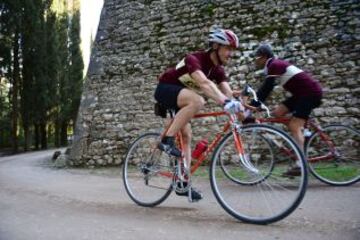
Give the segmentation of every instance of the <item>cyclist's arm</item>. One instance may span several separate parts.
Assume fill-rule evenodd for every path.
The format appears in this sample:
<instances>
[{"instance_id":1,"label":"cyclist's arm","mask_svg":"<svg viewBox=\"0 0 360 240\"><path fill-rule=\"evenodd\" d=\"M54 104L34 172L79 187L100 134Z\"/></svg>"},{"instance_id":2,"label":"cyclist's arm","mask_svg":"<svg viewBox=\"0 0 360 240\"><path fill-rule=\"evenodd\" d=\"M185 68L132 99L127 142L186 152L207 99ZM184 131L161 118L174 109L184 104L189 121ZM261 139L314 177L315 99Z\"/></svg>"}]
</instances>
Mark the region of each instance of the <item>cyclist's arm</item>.
<instances>
[{"instance_id":1,"label":"cyclist's arm","mask_svg":"<svg viewBox=\"0 0 360 240\"><path fill-rule=\"evenodd\" d=\"M275 85L275 77L267 77L259 89L258 88L257 95L258 99L262 102L266 102L265 101L270 94L273 89L274 89ZM261 104L254 102L256 101L252 101L251 105L256 106L260 105Z\"/></svg>"},{"instance_id":2,"label":"cyclist's arm","mask_svg":"<svg viewBox=\"0 0 360 240\"><path fill-rule=\"evenodd\" d=\"M274 88L276 84L276 78L279 77L286 72L287 65L282 63L282 61L275 60L271 62L271 63L267 65L268 71L267 70L267 75L261 87L258 89L257 94L258 98L261 102L265 102L265 101L270 94L271 92Z\"/></svg>"},{"instance_id":3,"label":"cyclist's arm","mask_svg":"<svg viewBox=\"0 0 360 240\"><path fill-rule=\"evenodd\" d=\"M232 98L233 96L233 92L228 82L226 81L221 81L223 82L219 83L219 85L218 85L221 92L229 98Z\"/></svg>"},{"instance_id":4,"label":"cyclist's arm","mask_svg":"<svg viewBox=\"0 0 360 240\"><path fill-rule=\"evenodd\" d=\"M197 82L199 86L206 96L214 100L218 103L220 104L224 104L225 100L229 98L221 92L215 84L206 77L204 73L200 70L197 70L192 73L191 72L191 77Z\"/></svg>"}]
</instances>

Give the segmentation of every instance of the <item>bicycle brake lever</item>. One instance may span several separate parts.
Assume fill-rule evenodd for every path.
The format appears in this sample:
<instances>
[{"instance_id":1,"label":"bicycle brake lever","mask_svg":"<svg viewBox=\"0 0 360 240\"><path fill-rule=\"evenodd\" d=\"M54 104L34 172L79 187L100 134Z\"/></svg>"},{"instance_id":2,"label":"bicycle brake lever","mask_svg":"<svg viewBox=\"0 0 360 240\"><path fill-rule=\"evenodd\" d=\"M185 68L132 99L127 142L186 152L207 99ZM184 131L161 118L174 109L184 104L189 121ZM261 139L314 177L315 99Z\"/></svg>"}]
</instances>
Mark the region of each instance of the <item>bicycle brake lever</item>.
<instances>
[{"instance_id":1,"label":"bicycle brake lever","mask_svg":"<svg viewBox=\"0 0 360 240\"><path fill-rule=\"evenodd\" d=\"M266 111L267 117L271 117L270 110L269 109L265 104L261 103L260 108Z\"/></svg>"},{"instance_id":2,"label":"bicycle brake lever","mask_svg":"<svg viewBox=\"0 0 360 240\"><path fill-rule=\"evenodd\" d=\"M268 107L260 101L259 100L257 96L256 91L250 86L251 85L247 83L245 87L246 88L246 92L250 92L252 95L255 101L260 102L260 109L264 109L266 112L268 117L271 117L270 111Z\"/></svg>"},{"instance_id":3,"label":"bicycle brake lever","mask_svg":"<svg viewBox=\"0 0 360 240\"><path fill-rule=\"evenodd\" d=\"M254 89L249 85L247 85L247 90L252 94L255 101L258 101L258 98L256 93Z\"/></svg>"}]
</instances>

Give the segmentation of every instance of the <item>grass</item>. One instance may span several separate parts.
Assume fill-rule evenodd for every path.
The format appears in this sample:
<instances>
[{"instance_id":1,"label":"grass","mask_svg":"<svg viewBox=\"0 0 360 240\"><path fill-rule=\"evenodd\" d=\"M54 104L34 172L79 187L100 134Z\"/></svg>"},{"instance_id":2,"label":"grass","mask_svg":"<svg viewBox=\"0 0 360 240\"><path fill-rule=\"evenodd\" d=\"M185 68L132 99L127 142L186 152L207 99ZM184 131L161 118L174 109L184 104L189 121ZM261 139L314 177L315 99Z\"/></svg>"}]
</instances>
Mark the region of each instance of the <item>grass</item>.
<instances>
[{"instance_id":1,"label":"grass","mask_svg":"<svg viewBox=\"0 0 360 240\"><path fill-rule=\"evenodd\" d=\"M329 179L332 181L347 181L352 179L355 178L360 175L360 169L359 169L355 166L334 166L334 164L320 164L322 165L317 165L315 168L315 172L320 176L323 178Z\"/></svg>"},{"instance_id":2,"label":"grass","mask_svg":"<svg viewBox=\"0 0 360 240\"><path fill-rule=\"evenodd\" d=\"M341 182L350 180L360 175L360 170L355 166L338 166L336 167L332 164L323 164L315 167L317 174L324 178L329 179L332 181L337 181ZM252 176L242 168L237 167L229 169L229 173L232 177L244 180L251 180ZM192 177L201 178L209 180L209 166L201 166L193 173ZM271 175L280 177L288 168L286 164L278 165L272 170ZM224 171L217 170L216 173L216 177L219 179L227 178L226 177L223 172ZM265 169L261 174L265 177L267 173Z\"/></svg>"}]
</instances>

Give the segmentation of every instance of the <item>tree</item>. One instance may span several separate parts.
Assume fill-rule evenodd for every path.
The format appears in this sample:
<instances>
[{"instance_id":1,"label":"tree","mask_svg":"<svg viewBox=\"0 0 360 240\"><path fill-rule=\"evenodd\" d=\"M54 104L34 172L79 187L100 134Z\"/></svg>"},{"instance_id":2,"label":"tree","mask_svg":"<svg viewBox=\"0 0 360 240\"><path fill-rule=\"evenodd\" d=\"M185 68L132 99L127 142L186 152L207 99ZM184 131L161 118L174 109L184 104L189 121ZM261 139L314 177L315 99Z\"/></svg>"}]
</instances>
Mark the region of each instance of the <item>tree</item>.
<instances>
[{"instance_id":1,"label":"tree","mask_svg":"<svg viewBox=\"0 0 360 240\"><path fill-rule=\"evenodd\" d=\"M77 113L80 103L82 89L83 83L83 73L84 65L82 55L80 48L81 39L80 38L80 11L76 10L74 14L71 22L70 33L70 43L69 47L70 55L69 78L70 89L74 89L75 91L72 95L70 106L70 119L75 123L76 121Z\"/></svg>"},{"instance_id":2,"label":"tree","mask_svg":"<svg viewBox=\"0 0 360 240\"><path fill-rule=\"evenodd\" d=\"M31 128L36 121L35 118L37 115L37 109L43 107L37 105L38 101L38 90L36 84L36 78L38 74L40 66L39 67L37 60L40 57L38 51L39 46L37 42L39 39L38 37L40 24L39 21L39 0L23 0L22 33L21 44L23 61L22 74L21 94L21 108L22 126L24 130L24 150L26 151L30 148ZM38 148L39 142L38 131L35 130L35 144Z\"/></svg>"},{"instance_id":3,"label":"tree","mask_svg":"<svg viewBox=\"0 0 360 240\"><path fill-rule=\"evenodd\" d=\"M11 106L11 143L13 152L18 152L18 117L19 113L18 106L18 99L20 76L20 49L19 42L20 38L21 14L21 3L17 0L11 1L7 0L2 2L0 6L1 13L1 23L0 38L1 36L0 46L2 61L0 61L1 72L0 77L8 80L10 84L9 98Z\"/></svg>"},{"instance_id":4,"label":"tree","mask_svg":"<svg viewBox=\"0 0 360 240\"><path fill-rule=\"evenodd\" d=\"M67 144L67 129L70 122L75 122L81 94L83 63L80 48L80 26L79 1L75 0L1 0L0 5L0 106L1 110L0 117L1 128L0 141L0 148L4 140L12 143L13 149L17 151L19 138L18 133L23 133L24 150L30 149L34 144L36 148L47 148L49 140L52 136L53 128L55 128L54 140L56 146ZM73 6L75 10L68 11L68 5Z\"/></svg>"},{"instance_id":5,"label":"tree","mask_svg":"<svg viewBox=\"0 0 360 240\"><path fill-rule=\"evenodd\" d=\"M45 62L46 68L45 68L47 80L47 86L46 86L48 94L47 98L48 100L46 108L47 114L47 121L51 123L55 123L57 119L58 99L58 93L59 79L58 79L60 63L59 54L59 38L57 30L57 22L56 15L53 11L49 10L46 19L46 26L45 30L46 34L46 51ZM52 127L50 126L54 124L48 124L48 137L50 137ZM56 135L54 138L56 139Z\"/></svg>"},{"instance_id":6,"label":"tree","mask_svg":"<svg viewBox=\"0 0 360 240\"><path fill-rule=\"evenodd\" d=\"M61 109L60 113L62 117L61 118L61 145L66 145L67 141L67 130L71 121L75 125L78 109L80 104L81 94L83 82L83 70L84 66L81 53L80 46L80 13L78 9L78 5L74 3L74 9L73 13L70 18L69 34L68 37L69 41L68 46L68 61L67 68L64 72L65 74L61 82Z\"/></svg>"},{"instance_id":7,"label":"tree","mask_svg":"<svg viewBox=\"0 0 360 240\"><path fill-rule=\"evenodd\" d=\"M69 22L67 14L62 14L58 17L57 28L59 43L58 54L60 63L58 75L58 97L57 99L58 103L58 107L56 110L55 137L59 145L66 145L67 141L66 131L67 111L66 107L68 100L70 97L70 89L67 87L69 66L68 37L68 22Z\"/></svg>"}]
</instances>

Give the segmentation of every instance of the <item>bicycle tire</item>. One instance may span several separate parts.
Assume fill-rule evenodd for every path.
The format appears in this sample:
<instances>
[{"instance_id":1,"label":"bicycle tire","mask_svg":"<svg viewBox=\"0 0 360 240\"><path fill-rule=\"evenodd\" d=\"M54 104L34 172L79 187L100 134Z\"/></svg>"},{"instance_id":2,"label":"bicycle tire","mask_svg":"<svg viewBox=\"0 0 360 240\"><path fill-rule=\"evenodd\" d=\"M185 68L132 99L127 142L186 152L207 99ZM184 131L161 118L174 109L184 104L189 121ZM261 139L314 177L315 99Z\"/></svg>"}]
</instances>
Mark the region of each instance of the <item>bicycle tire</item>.
<instances>
[{"instance_id":1,"label":"bicycle tire","mask_svg":"<svg viewBox=\"0 0 360 240\"><path fill-rule=\"evenodd\" d=\"M281 145L274 145L272 149L283 147L289 149L291 154L287 157L282 155L280 159L276 156L271 174L256 184L245 185L236 183L224 175L220 161L221 157L228 157L239 156L235 148L233 133L228 133L218 144L211 160L210 173L211 188L218 202L227 213L241 221L254 224L269 224L280 220L286 217L294 211L301 202L305 194L307 185L307 169L303 154L301 150L290 136L283 131L272 126L260 124L243 125L240 130L240 136L244 136L253 132L266 136ZM300 172L300 176L291 178L283 175L289 163L294 164L295 159L299 161ZM250 170L243 166L239 171L239 176L248 172L252 174ZM260 170L258 174L262 174ZM247 158L251 159L251 156Z\"/></svg>"},{"instance_id":2,"label":"bicycle tire","mask_svg":"<svg viewBox=\"0 0 360 240\"><path fill-rule=\"evenodd\" d=\"M237 158L229 160L237 162L233 164L230 164L224 161L224 158L220 158L220 164L221 168L224 172L225 176L234 182L240 184L247 185L251 185L256 184L265 180L271 173L274 167L274 157L272 142L261 134L257 135L262 141L256 144L248 144L248 149L246 149L246 152L249 152L261 150L261 155L252 160L252 163L255 167L263 169L263 174L260 176L250 175L248 179L237 178L234 174L230 173L234 170L229 168L229 165L236 168L237 166L241 164L240 160ZM262 155L269 155L271 160L269 161L262 161ZM241 137L246 137L245 135ZM244 141L247 142L249 141Z\"/></svg>"},{"instance_id":3,"label":"bicycle tire","mask_svg":"<svg viewBox=\"0 0 360 240\"><path fill-rule=\"evenodd\" d=\"M172 193L173 169L173 162L169 155L157 149L157 145L160 139L160 134L156 133L145 133L137 138L130 146L123 164L123 180L127 194L138 205L146 207L153 207L163 202Z\"/></svg>"},{"instance_id":4,"label":"bicycle tire","mask_svg":"<svg viewBox=\"0 0 360 240\"><path fill-rule=\"evenodd\" d=\"M354 128L341 124L331 124L322 128L322 130L313 133L305 143L305 155L308 160L308 166L311 173L314 176L319 180L324 183L335 186L348 186L360 181L360 132ZM330 142L326 142L322 137L327 136L331 139ZM334 144L336 152L332 152L330 144ZM316 160L323 156L326 157L326 160Z\"/></svg>"}]
</instances>

